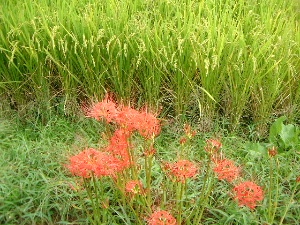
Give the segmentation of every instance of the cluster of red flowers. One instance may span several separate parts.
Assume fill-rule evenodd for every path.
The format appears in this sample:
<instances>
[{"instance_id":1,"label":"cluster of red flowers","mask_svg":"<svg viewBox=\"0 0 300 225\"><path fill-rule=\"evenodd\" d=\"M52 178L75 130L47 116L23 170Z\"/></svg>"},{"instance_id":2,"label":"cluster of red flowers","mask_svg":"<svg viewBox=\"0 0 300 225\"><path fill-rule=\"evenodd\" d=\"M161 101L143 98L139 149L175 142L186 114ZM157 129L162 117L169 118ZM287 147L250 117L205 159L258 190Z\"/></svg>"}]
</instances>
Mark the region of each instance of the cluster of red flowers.
<instances>
[{"instance_id":1,"label":"cluster of red flowers","mask_svg":"<svg viewBox=\"0 0 300 225\"><path fill-rule=\"evenodd\" d=\"M180 160L174 163L166 163L164 167L171 175L175 177L177 181L181 182L185 182L187 178L190 178L195 177L198 171L198 168L195 163L192 162L188 160Z\"/></svg>"},{"instance_id":2,"label":"cluster of red flowers","mask_svg":"<svg viewBox=\"0 0 300 225\"><path fill-rule=\"evenodd\" d=\"M93 174L98 177L105 176L113 176L120 168L118 160L106 152L104 152L98 151L92 148L89 148L70 158L70 164L66 166L70 171L72 174L86 178L92 177L92 173Z\"/></svg>"},{"instance_id":3,"label":"cluster of red flowers","mask_svg":"<svg viewBox=\"0 0 300 225\"><path fill-rule=\"evenodd\" d=\"M176 225L176 219L168 212L164 210L160 210L153 213L148 220L148 225Z\"/></svg>"},{"instance_id":4,"label":"cluster of red flowers","mask_svg":"<svg viewBox=\"0 0 300 225\"><path fill-rule=\"evenodd\" d=\"M115 120L118 114L118 109L117 111L116 105L113 101L109 100L107 96L104 100L93 105L93 106L89 111L88 109L87 116L89 117L97 119L95 120L100 120L105 119L109 123Z\"/></svg>"},{"instance_id":5,"label":"cluster of red flowers","mask_svg":"<svg viewBox=\"0 0 300 225\"><path fill-rule=\"evenodd\" d=\"M233 161L228 159L222 159L222 153L221 155L220 150L222 147L222 143L217 139L208 139L206 142L205 150L210 154L211 159L215 165L213 170L217 175L220 180L225 180L229 182L232 182L239 177L240 169L236 167Z\"/></svg>"},{"instance_id":6,"label":"cluster of red flowers","mask_svg":"<svg viewBox=\"0 0 300 225\"><path fill-rule=\"evenodd\" d=\"M232 183L238 179L240 175L240 168L237 167L232 160L226 159L222 159L222 155L219 152L222 146L222 143L216 139L209 139L205 148L207 152L209 152L212 160L215 165L213 170L216 174L220 180L225 180ZM257 205L259 201L263 200L264 195L261 187L250 181L246 181L234 186L233 190L235 195L234 199L235 198L240 206L246 206L250 208L250 209L254 209Z\"/></svg>"},{"instance_id":7,"label":"cluster of red flowers","mask_svg":"<svg viewBox=\"0 0 300 225\"><path fill-rule=\"evenodd\" d=\"M264 197L263 191L261 187L250 181L248 181L241 183L233 188L235 189L233 189L236 195L235 198L236 199L238 200L240 206L244 206L242 205L249 207L250 209L254 209L259 201L262 201Z\"/></svg>"},{"instance_id":8,"label":"cluster of red flowers","mask_svg":"<svg viewBox=\"0 0 300 225\"><path fill-rule=\"evenodd\" d=\"M98 120L105 120L109 123L113 122L130 132L134 131L138 131L142 136L148 139L152 138L156 136L160 133L160 123L154 114L147 112L147 109L140 111L134 109L128 106L121 105L119 106L107 97L103 101L95 104L93 106L87 113L87 116L94 118Z\"/></svg>"},{"instance_id":9,"label":"cluster of red flowers","mask_svg":"<svg viewBox=\"0 0 300 225\"><path fill-rule=\"evenodd\" d=\"M118 105L107 97L101 102L94 104L87 113L87 116L99 120L104 120L108 123L112 123L118 126L116 130L109 141L109 145L101 151L89 148L70 158L70 162L67 167L71 173L84 178L110 176L115 177L116 173L120 172L129 167L133 164L130 149L129 138L135 130L146 139L151 139L158 135L161 130L159 121L154 114L147 112L147 110L139 111L128 106ZM219 179L234 183L240 177L240 169L235 165L234 161L224 158L220 152L222 144L217 138L207 140L205 149L209 154L214 165L213 169ZM234 186L233 191L235 195L234 199L238 200L239 206L248 206L251 210L255 208L259 201L262 201L264 195L261 187L250 181L246 181ZM182 159L172 163L165 163L163 168L178 182L185 183L188 178L192 178L196 176L198 172L198 168L197 164L188 160ZM160 210L153 213L148 220L148 225L176 225L176 220L168 211ZM137 180L132 180L127 182L125 188L126 192L132 195L145 193L141 181ZM187 139L191 139L197 133L191 129L191 126L185 125L185 137L180 140L181 145L186 143ZM149 156L153 155L155 151L154 147L150 145L149 149L145 150L144 155ZM269 151L269 155L276 155L275 148Z\"/></svg>"},{"instance_id":10,"label":"cluster of red flowers","mask_svg":"<svg viewBox=\"0 0 300 225\"><path fill-rule=\"evenodd\" d=\"M216 165L213 170L217 175L220 180L226 180L229 182L231 182L237 178L238 178L240 170L239 168L235 166L233 161L228 159L224 159L216 162Z\"/></svg>"},{"instance_id":11,"label":"cluster of red flowers","mask_svg":"<svg viewBox=\"0 0 300 225\"><path fill-rule=\"evenodd\" d=\"M69 159L70 163L67 166L71 173L75 175L80 176L84 178L88 178L92 176L92 174L97 177L108 176L115 176L117 172L123 171L124 169L128 168L131 164L130 156L129 151L128 134L125 130L119 129L114 134L110 140L109 146L101 151L90 148L85 150L74 156Z\"/></svg>"},{"instance_id":12,"label":"cluster of red flowers","mask_svg":"<svg viewBox=\"0 0 300 225\"><path fill-rule=\"evenodd\" d=\"M129 149L130 148L128 138L129 140L130 134L127 130L121 128L116 130L110 140L108 146L105 150L111 154L113 156L118 159L119 159L119 164L123 169L128 168L131 164Z\"/></svg>"},{"instance_id":13,"label":"cluster of red flowers","mask_svg":"<svg viewBox=\"0 0 300 225\"><path fill-rule=\"evenodd\" d=\"M137 131L144 137L148 139L153 138L160 133L160 121L152 114L147 112L146 110L141 112L126 106L117 107L116 103L115 103L107 97L104 100L93 105L90 110L87 110L87 116L99 120L106 120L107 123L116 123L120 128L115 131L109 142L109 146L100 151L91 148L83 151L77 155L70 158L70 162L67 168L75 175L88 178L95 174L96 177L107 176L115 176L115 174L127 168L132 164L131 160L130 151L129 139L133 131Z\"/></svg>"}]
</instances>

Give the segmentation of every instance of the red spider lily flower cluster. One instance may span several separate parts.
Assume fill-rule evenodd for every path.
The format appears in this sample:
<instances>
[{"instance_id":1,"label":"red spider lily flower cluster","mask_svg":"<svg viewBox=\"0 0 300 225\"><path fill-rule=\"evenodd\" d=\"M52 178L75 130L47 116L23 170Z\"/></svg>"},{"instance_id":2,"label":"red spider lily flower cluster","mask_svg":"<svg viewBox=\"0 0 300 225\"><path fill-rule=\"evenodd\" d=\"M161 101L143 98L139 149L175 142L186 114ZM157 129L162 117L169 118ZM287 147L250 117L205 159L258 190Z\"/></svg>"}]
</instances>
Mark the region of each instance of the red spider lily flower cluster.
<instances>
[{"instance_id":1,"label":"red spider lily flower cluster","mask_svg":"<svg viewBox=\"0 0 300 225\"><path fill-rule=\"evenodd\" d=\"M134 194L142 194L143 192L143 186L141 182L142 181L136 180L132 180L127 182L125 188L126 192Z\"/></svg>"},{"instance_id":2,"label":"red spider lily flower cluster","mask_svg":"<svg viewBox=\"0 0 300 225\"><path fill-rule=\"evenodd\" d=\"M115 122L120 126L126 129L131 132L135 130L137 125L136 123L139 118L139 111L136 110L128 106L120 106L121 110L118 110L118 113L114 121Z\"/></svg>"},{"instance_id":3,"label":"red spider lily flower cluster","mask_svg":"<svg viewBox=\"0 0 300 225\"><path fill-rule=\"evenodd\" d=\"M141 111L143 112L140 112L139 116L137 119L136 124L137 124L136 128L140 134L144 137L148 139L152 138L160 133L161 129L159 120L156 117L156 116L146 111Z\"/></svg>"},{"instance_id":4,"label":"red spider lily flower cluster","mask_svg":"<svg viewBox=\"0 0 300 225\"><path fill-rule=\"evenodd\" d=\"M153 213L148 220L148 225L176 225L176 219L168 212L164 210L160 210Z\"/></svg>"},{"instance_id":5,"label":"red spider lily flower cluster","mask_svg":"<svg viewBox=\"0 0 300 225\"><path fill-rule=\"evenodd\" d=\"M116 130L114 134L110 140L109 146L101 151L96 150L92 148L87 149L74 156L69 159L70 163L66 166L70 171L73 174L84 178L88 178L95 174L96 177L109 176L115 177L116 173L120 172L127 168L131 165L129 150L129 145L128 141L129 135L125 130L120 129Z\"/></svg>"},{"instance_id":6,"label":"red spider lily flower cluster","mask_svg":"<svg viewBox=\"0 0 300 225\"><path fill-rule=\"evenodd\" d=\"M191 178L196 176L198 172L198 168L195 163L192 162L188 160L180 160L174 163L166 163L164 167L170 174L171 175L175 177L177 181L185 183L183 182L185 182L187 178Z\"/></svg>"},{"instance_id":7,"label":"red spider lily flower cluster","mask_svg":"<svg viewBox=\"0 0 300 225\"><path fill-rule=\"evenodd\" d=\"M128 106L121 105L119 106L107 97L103 101L98 103L94 104L91 108L87 113L87 117L91 117L100 120L105 120L109 123L113 122L130 132L137 131L145 138L150 139L158 135L161 130L160 126L160 122L154 114L147 112L147 109L140 111L134 109Z\"/></svg>"},{"instance_id":8,"label":"red spider lily flower cluster","mask_svg":"<svg viewBox=\"0 0 300 225\"><path fill-rule=\"evenodd\" d=\"M264 194L262 188L254 183L255 182L247 181L246 181L234 187L235 197L235 199L237 199L240 206L246 206L250 208L250 209L254 209L257 205L258 202L263 200L264 196Z\"/></svg>"},{"instance_id":9,"label":"red spider lily flower cluster","mask_svg":"<svg viewBox=\"0 0 300 225\"><path fill-rule=\"evenodd\" d=\"M87 117L95 118L97 120L102 120L104 119L109 123L115 120L118 114L118 111L116 107L116 104L107 97L104 100L93 105L93 107L89 110L87 110Z\"/></svg>"},{"instance_id":10,"label":"red spider lily flower cluster","mask_svg":"<svg viewBox=\"0 0 300 225\"><path fill-rule=\"evenodd\" d=\"M114 123L119 126L110 139L109 144L106 148L101 151L98 151L94 149L87 149L77 155L70 158L70 163L67 167L73 174L84 178L88 178L95 174L96 177L107 176L115 176L117 172L120 172L132 165L130 151L129 139L133 131L138 131L144 138L149 139L153 138L160 133L160 123L154 114L148 113L146 109L143 111L138 111L127 106L119 106L107 97L102 101L95 104L87 111L87 117L95 118L97 120L104 120L108 123ZM154 149L150 152L154 154Z\"/></svg>"},{"instance_id":11,"label":"red spider lily flower cluster","mask_svg":"<svg viewBox=\"0 0 300 225\"><path fill-rule=\"evenodd\" d=\"M128 140L130 136L130 134L127 130L120 128L122 129L117 129L111 138L109 142L109 145L105 150L115 157L115 158L119 159L119 164L123 169L128 168L131 164L130 155L129 151L130 151L129 141Z\"/></svg>"},{"instance_id":12,"label":"red spider lily flower cluster","mask_svg":"<svg viewBox=\"0 0 300 225\"><path fill-rule=\"evenodd\" d=\"M93 174L97 177L107 176L111 176L115 174L115 172L119 170L120 168L118 160L109 154L105 152L98 151L92 148L89 148L70 158L70 164L66 166L70 171L72 174L83 177L84 178L90 178Z\"/></svg>"},{"instance_id":13,"label":"red spider lily flower cluster","mask_svg":"<svg viewBox=\"0 0 300 225\"><path fill-rule=\"evenodd\" d=\"M228 180L226 181L231 182L234 180L239 177L240 170L239 168L235 166L233 161L228 159L225 159L217 161L216 165L213 170L217 175L220 180Z\"/></svg>"},{"instance_id":14,"label":"red spider lily flower cluster","mask_svg":"<svg viewBox=\"0 0 300 225\"><path fill-rule=\"evenodd\" d=\"M240 176L240 168L235 165L234 161L227 159L222 159L222 156L218 150L222 147L222 143L216 139L208 139L205 149L210 155L211 159L215 165L213 169L216 174L220 180L225 180L233 184ZM259 201L263 200L264 196L262 188L254 183L255 182L247 181L241 183L233 188L233 192L236 194L234 198L238 200L238 204L241 206L246 206L250 208L250 209L254 209Z\"/></svg>"}]
</instances>

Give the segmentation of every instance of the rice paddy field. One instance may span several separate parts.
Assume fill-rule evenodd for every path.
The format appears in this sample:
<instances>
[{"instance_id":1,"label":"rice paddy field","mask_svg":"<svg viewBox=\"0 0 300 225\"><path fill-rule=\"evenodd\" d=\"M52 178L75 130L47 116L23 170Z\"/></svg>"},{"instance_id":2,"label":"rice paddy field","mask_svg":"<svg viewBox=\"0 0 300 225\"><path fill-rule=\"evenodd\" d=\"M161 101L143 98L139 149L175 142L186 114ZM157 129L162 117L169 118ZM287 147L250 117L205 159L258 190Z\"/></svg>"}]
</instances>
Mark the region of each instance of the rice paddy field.
<instances>
[{"instance_id":1,"label":"rice paddy field","mask_svg":"<svg viewBox=\"0 0 300 225\"><path fill-rule=\"evenodd\" d=\"M0 6L0 224L147 224L151 225L168 224L292 224L300 224L300 127L300 2L296 0L287 1L279 0L260 1L228 0L109 0L105 1L85 0L47 0L33 1L1 0ZM118 116L126 113L144 113L144 119L151 115L159 120L159 132L149 140L142 134L149 129L153 129L149 125L141 131L138 126L130 138L130 148L134 149L131 160L133 166L117 177L94 178L73 176L67 166L73 156L88 148L101 149L110 144L119 127L125 127L116 116L109 124L85 116L98 118L88 110L106 97L119 105ZM174 181L174 164L187 160L195 164L194 176ZM238 175L224 180L220 174L229 168L219 170L220 158L233 160ZM257 188L248 193L252 186L245 190L250 196L258 190L262 191L251 199L258 200L251 204L237 194L244 181L254 182ZM126 190L124 182L130 179L142 181L133 192ZM158 211L161 223L155 221ZM155 148L149 156L147 149ZM207 151L213 144L214 151Z\"/></svg>"}]
</instances>

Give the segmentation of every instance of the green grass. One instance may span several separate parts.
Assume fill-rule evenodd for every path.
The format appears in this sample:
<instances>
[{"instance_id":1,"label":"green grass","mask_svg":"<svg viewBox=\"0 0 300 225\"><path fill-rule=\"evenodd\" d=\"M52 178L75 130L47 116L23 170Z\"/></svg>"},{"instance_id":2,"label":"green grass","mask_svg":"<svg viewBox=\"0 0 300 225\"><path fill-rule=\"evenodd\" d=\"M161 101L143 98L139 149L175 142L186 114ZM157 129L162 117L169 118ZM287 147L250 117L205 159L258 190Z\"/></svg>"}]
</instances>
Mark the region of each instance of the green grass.
<instances>
[{"instance_id":1,"label":"green grass","mask_svg":"<svg viewBox=\"0 0 300 225\"><path fill-rule=\"evenodd\" d=\"M52 117L46 125L37 120L24 120L15 115L8 117L2 116L0 120L0 164L1 168L0 177L0 224L88 224L87 216L81 201L84 192L72 190L71 185L77 188L81 186L79 180L70 175L64 166L67 162L68 158L86 147L104 146L101 134L104 130L103 126L99 123L90 119L78 118L71 121L62 117ZM254 211L244 208L240 208L231 199L230 186L225 182L217 182L203 214L202 224L263 224L269 222L268 199L270 191L273 201L277 192L269 189L270 159L262 156L252 151L247 146L248 139L242 138L233 133L226 134L220 129L215 131L222 137L223 147L223 153L243 168L243 178L253 180L262 186L265 192L265 198L261 205ZM279 165L278 178L278 203L274 218L274 224L278 224L283 216L286 209L288 209L282 224L297 224L300 219L300 199L299 184L294 196L292 196L292 191L296 186L296 178L299 177L300 168L299 164L300 152L296 148L278 156ZM154 189L159 187L164 178L158 162L162 161L171 161L175 159L179 149L179 139L183 133L181 124L173 123L164 126L162 134L157 138L156 145L157 153L152 173ZM199 179L193 180L189 183L190 187L187 191L184 201L189 202L195 198L195 190L200 190L205 172L203 163L205 139L215 136L210 133L198 133L192 143L189 155L191 160L199 161L201 165ZM127 208L116 204L120 196L113 194L109 188L104 196L110 198L109 224L135 224L134 214ZM159 201L160 193L155 193L154 198ZM139 141L134 144L139 146ZM190 212L190 207L185 212ZM170 205L172 200L168 198Z\"/></svg>"},{"instance_id":2,"label":"green grass","mask_svg":"<svg viewBox=\"0 0 300 225\"><path fill-rule=\"evenodd\" d=\"M0 205L1 209L0 224L55 224L58 221L74 220L83 213L75 208L77 196L70 192L69 185L74 182L63 173L64 157L68 154L69 144L74 143L74 127L66 121L59 120L51 121L47 127L43 127L36 123L32 122L24 125L15 120L7 120L1 117L0 124L0 133L1 145L0 163L1 167L0 178ZM62 137L62 134L67 136Z\"/></svg>"},{"instance_id":3,"label":"green grass","mask_svg":"<svg viewBox=\"0 0 300 225\"><path fill-rule=\"evenodd\" d=\"M267 130L266 124L275 116L286 114L289 118L299 121L300 81L300 59L299 4L297 0L293 1L276 0L266 1L199 1L191 0L131 1L127 0L91 1L86 0L50 1L18 1L12 0L0 6L0 89L2 96L10 101L15 108L21 109L30 102L35 102L35 108L45 114L58 105L63 106L64 113L75 112L73 105L86 99L95 99L103 96L105 92L113 92L120 98L142 105L147 103L157 108L163 106L164 113L173 116L185 115L205 122L203 127L213 127L214 119L223 117L229 120L231 128L237 128L242 123L258 123L257 131L264 135Z\"/></svg>"}]
</instances>

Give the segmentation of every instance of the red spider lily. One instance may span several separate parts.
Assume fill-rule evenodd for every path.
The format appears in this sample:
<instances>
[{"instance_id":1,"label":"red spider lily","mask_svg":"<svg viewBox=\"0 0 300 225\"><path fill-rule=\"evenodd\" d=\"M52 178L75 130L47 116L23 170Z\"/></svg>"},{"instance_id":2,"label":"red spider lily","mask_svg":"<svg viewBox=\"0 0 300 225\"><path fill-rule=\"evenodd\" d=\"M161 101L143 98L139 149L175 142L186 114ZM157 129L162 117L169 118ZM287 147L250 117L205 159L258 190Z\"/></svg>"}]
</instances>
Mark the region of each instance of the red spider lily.
<instances>
[{"instance_id":1,"label":"red spider lily","mask_svg":"<svg viewBox=\"0 0 300 225\"><path fill-rule=\"evenodd\" d=\"M240 171L240 169L239 168L235 166L233 161L228 159L224 159L216 162L216 166L214 169L214 171L217 175L220 180L226 180L229 182L231 182L237 178L238 178Z\"/></svg>"},{"instance_id":2,"label":"red spider lily","mask_svg":"<svg viewBox=\"0 0 300 225\"><path fill-rule=\"evenodd\" d=\"M158 135L160 132L161 131L160 122L153 113L148 113L146 110L142 112L141 111L140 115L137 120L136 127L136 128L138 131L144 138L149 139L150 139Z\"/></svg>"},{"instance_id":3,"label":"red spider lily","mask_svg":"<svg viewBox=\"0 0 300 225\"><path fill-rule=\"evenodd\" d=\"M130 132L137 130L144 138L150 139L158 135L161 130L160 126L160 122L154 114L147 112L147 109L140 111L134 109L128 106L121 106L117 108L116 104L112 101L106 96L104 100L98 103L94 104L90 110L86 113L87 117L91 117L99 120L106 119L107 123L114 122L120 126Z\"/></svg>"},{"instance_id":4,"label":"red spider lily","mask_svg":"<svg viewBox=\"0 0 300 225\"><path fill-rule=\"evenodd\" d=\"M240 206L244 206L242 205L249 207L250 209L254 209L257 205L258 202L263 200L264 196L262 188L254 183L255 182L247 181L246 181L234 187L233 191L235 192L235 199L237 199Z\"/></svg>"},{"instance_id":5,"label":"red spider lily","mask_svg":"<svg viewBox=\"0 0 300 225\"><path fill-rule=\"evenodd\" d=\"M166 163L165 165L165 169L169 171L171 175L172 175L180 182L185 182L187 178L191 178L195 176L197 174L198 170L198 168L195 163L192 162L188 160L180 160L174 163Z\"/></svg>"},{"instance_id":6,"label":"red spider lily","mask_svg":"<svg viewBox=\"0 0 300 225\"><path fill-rule=\"evenodd\" d=\"M119 172L123 170L124 168L124 162L119 160L119 159L111 155L106 153L107 152L102 152L101 156L100 154L97 160L98 165L95 170L94 173L96 177L109 176L115 177L117 172Z\"/></svg>"},{"instance_id":7,"label":"red spider lily","mask_svg":"<svg viewBox=\"0 0 300 225\"><path fill-rule=\"evenodd\" d=\"M87 112L87 117L95 118L96 120L100 120L105 119L109 123L115 120L115 119L118 115L119 112L116 107L116 104L107 97L106 96L104 100L93 105L91 109Z\"/></svg>"},{"instance_id":8,"label":"red spider lily","mask_svg":"<svg viewBox=\"0 0 300 225\"><path fill-rule=\"evenodd\" d=\"M88 178L92 176L92 174L93 174L98 177L107 176L114 176L115 172L118 167L118 161L112 156L105 152L101 152L96 150L92 148L89 148L70 158L70 164L66 166L70 171L72 174L83 177L84 178Z\"/></svg>"},{"instance_id":9,"label":"red spider lily","mask_svg":"<svg viewBox=\"0 0 300 225\"><path fill-rule=\"evenodd\" d=\"M158 135L160 132L160 123L158 119L156 118L154 114L149 113L145 111L140 112L136 110L126 106L123 106L115 120L120 126L125 128L129 131L133 131L136 130L144 137L148 139Z\"/></svg>"},{"instance_id":10,"label":"red spider lily","mask_svg":"<svg viewBox=\"0 0 300 225\"><path fill-rule=\"evenodd\" d=\"M126 192L136 194L141 194L143 191L143 186L141 182L142 181L136 180L130 180L132 181L128 181L126 184L126 187L125 188Z\"/></svg>"},{"instance_id":11,"label":"red spider lily","mask_svg":"<svg viewBox=\"0 0 300 225\"><path fill-rule=\"evenodd\" d=\"M112 137L111 137L109 145L106 149L109 152L115 157L118 159L119 159L119 163L120 167L117 169L121 170L129 167L130 165L130 160L129 147L130 149L128 138L129 140L130 134L130 132L125 129L118 129L118 131L117 129Z\"/></svg>"},{"instance_id":12,"label":"red spider lily","mask_svg":"<svg viewBox=\"0 0 300 225\"><path fill-rule=\"evenodd\" d=\"M176 225L176 219L168 212L164 210L160 210L153 213L148 220L148 225Z\"/></svg>"},{"instance_id":13,"label":"red spider lily","mask_svg":"<svg viewBox=\"0 0 300 225\"><path fill-rule=\"evenodd\" d=\"M139 111L127 106L120 106L121 109L118 115L115 119L116 123L120 125L123 128L129 131L133 131L136 130L136 124L140 115Z\"/></svg>"},{"instance_id":14,"label":"red spider lily","mask_svg":"<svg viewBox=\"0 0 300 225\"><path fill-rule=\"evenodd\" d=\"M91 172L95 170L96 158L99 153L100 152L92 148L90 148L81 152L77 155L71 157L70 160L70 164L66 166L70 171L72 174L86 178L90 177L91 176Z\"/></svg>"}]
</instances>

